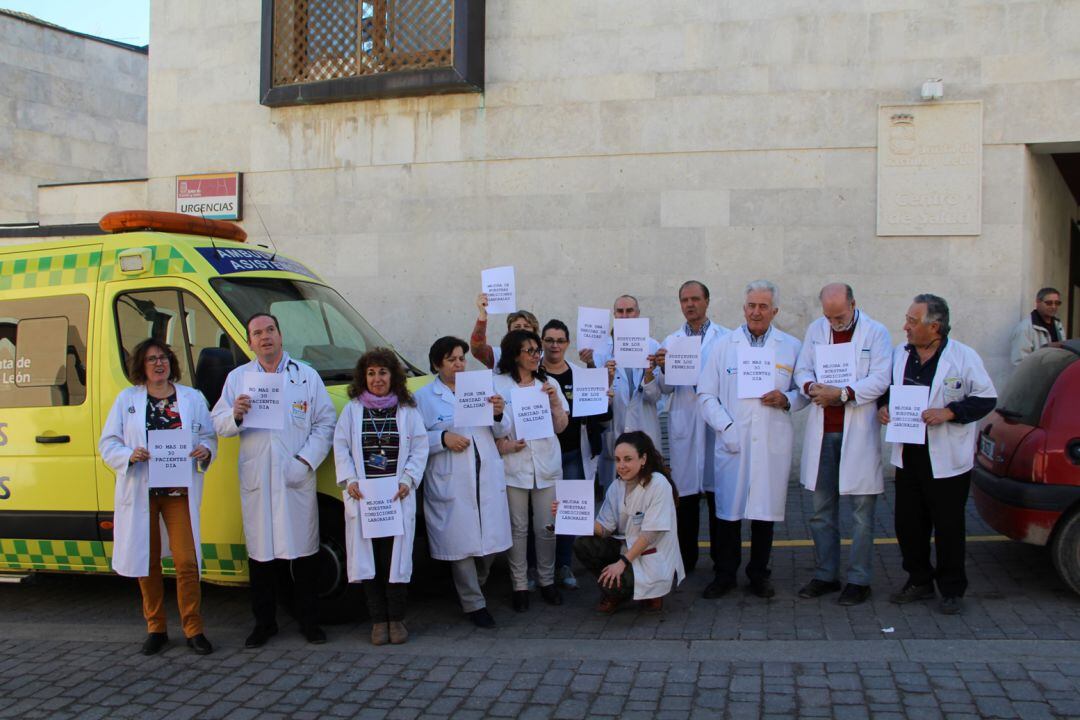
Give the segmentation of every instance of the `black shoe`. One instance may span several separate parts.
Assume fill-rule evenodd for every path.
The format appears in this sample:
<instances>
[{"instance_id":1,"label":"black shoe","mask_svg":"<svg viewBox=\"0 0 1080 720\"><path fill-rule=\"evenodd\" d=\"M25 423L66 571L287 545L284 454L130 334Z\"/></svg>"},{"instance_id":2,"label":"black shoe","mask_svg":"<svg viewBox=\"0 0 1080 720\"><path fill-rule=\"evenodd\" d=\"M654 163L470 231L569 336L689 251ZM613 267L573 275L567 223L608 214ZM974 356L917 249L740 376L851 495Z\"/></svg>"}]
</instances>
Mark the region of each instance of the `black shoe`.
<instances>
[{"instance_id":1,"label":"black shoe","mask_svg":"<svg viewBox=\"0 0 1080 720\"><path fill-rule=\"evenodd\" d=\"M529 595L528 591L522 590L520 591L514 591L512 598L513 609L517 612L526 612L529 608Z\"/></svg>"},{"instance_id":2,"label":"black shoe","mask_svg":"<svg viewBox=\"0 0 1080 720\"><path fill-rule=\"evenodd\" d=\"M482 628L493 628L496 624L495 620L486 607L484 607L477 610L467 613L468 616L475 626Z\"/></svg>"},{"instance_id":3,"label":"black shoe","mask_svg":"<svg viewBox=\"0 0 1080 720\"><path fill-rule=\"evenodd\" d=\"M327 642L327 637L324 631L316 625L312 625L301 628L301 633L309 644L323 644Z\"/></svg>"},{"instance_id":4,"label":"black shoe","mask_svg":"<svg viewBox=\"0 0 1080 720\"><path fill-rule=\"evenodd\" d=\"M810 581L798 591L798 597L806 599L813 599L829 593L836 592L841 590L841 583L838 581L824 581L815 578Z\"/></svg>"},{"instance_id":5,"label":"black shoe","mask_svg":"<svg viewBox=\"0 0 1080 720\"><path fill-rule=\"evenodd\" d=\"M895 604L905 604L920 601L933 599L936 595L932 584L918 585L907 583L899 592L895 593L890 596L890 601Z\"/></svg>"},{"instance_id":6,"label":"black shoe","mask_svg":"<svg viewBox=\"0 0 1080 720\"><path fill-rule=\"evenodd\" d=\"M723 580L718 578L705 587L702 596L706 599L717 599L722 597L735 588L737 584L734 580Z\"/></svg>"},{"instance_id":7,"label":"black shoe","mask_svg":"<svg viewBox=\"0 0 1080 720\"><path fill-rule=\"evenodd\" d=\"M187 639L186 644L196 655L210 655L213 651L213 647L204 634L201 633Z\"/></svg>"},{"instance_id":8,"label":"black shoe","mask_svg":"<svg viewBox=\"0 0 1080 720\"><path fill-rule=\"evenodd\" d=\"M940 605L940 612L947 615L958 615L962 613L962 607L961 598L957 596L947 596L942 598Z\"/></svg>"},{"instance_id":9,"label":"black shoe","mask_svg":"<svg viewBox=\"0 0 1080 720\"><path fill-rule=\"evenodd\" d=\"M770 578L756 578L750 581L749 590L752 594L760 598L767 599L772 598L775 594L775 590Z\"/></svg>"},{"instance_id":10,"label":"black shoe","mask_svg":"<svg viewBox=\"0 0 1080 720\"><path fill-rule=\"evenodd\" d=\"M167 633L149 633L141 648L142 655L150 656L159 653L168 643L168 637Z\"/></svg>"},{"instance_id":11,"label":"black shoe","mask_svg":"<svg viewBox=\"0 0 1080 720\"><path fill-rule=\"evenodd\" d=\"M277 634L278 628L276 624L268 626L263 626L257 625L245 641L245 648L249 649L253 649L261 647L266 644L269 638Z\"/></svg>"},{"instance_id":12,"label":"black shoe","mask_svg":"<svg viewBox=\"0 0 1080 720\"><path fill-rule=\"evenodd\" d=\"M838 599L838 604L845 606L852 606L864 603L871 595L871 587L867 585L860 585L848 583Z\"/></svg>"},{"instance_id":13,"label":"black shoe","mask_svg":"<svg viewBox=\"0 0 1080 720\"><path fill-rule=\"evenodd\" d=\"M563 604L563 598L559 590L553 585L541 586L539 589L541 596L547 604L557 606Z\"/></svg>"}]
</instances>

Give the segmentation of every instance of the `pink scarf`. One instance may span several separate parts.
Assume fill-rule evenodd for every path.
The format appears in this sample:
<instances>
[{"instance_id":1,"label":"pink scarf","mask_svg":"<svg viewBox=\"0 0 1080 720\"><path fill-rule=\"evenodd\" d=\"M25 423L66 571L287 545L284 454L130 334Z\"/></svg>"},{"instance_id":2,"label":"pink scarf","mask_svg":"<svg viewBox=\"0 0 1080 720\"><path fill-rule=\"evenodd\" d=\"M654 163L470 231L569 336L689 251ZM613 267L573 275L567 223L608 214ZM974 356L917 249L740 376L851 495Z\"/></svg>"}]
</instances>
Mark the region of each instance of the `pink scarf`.
<instances>
[{"instance_id":1,"label":"pink scarf","mask_svg":"<svg viewBox=\"0 0 1080 720\"><path fill-rule=\"evenodd\" d=\"M375 410L373 409L384 410L398 406L398 398L395 393L390 393L385 396L377 396L365 390L358 398L360 402L365 408Z\"/></svg>"}]
</instances>

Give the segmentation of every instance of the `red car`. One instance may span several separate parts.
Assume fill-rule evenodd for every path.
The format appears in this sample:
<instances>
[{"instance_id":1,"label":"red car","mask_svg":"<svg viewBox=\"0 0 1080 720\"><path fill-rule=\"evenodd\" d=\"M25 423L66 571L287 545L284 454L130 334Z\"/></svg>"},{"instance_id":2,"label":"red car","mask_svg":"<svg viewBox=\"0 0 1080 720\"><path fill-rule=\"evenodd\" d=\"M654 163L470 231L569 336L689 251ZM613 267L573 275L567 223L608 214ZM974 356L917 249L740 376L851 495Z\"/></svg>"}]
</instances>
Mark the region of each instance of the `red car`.
<instances>
[{"instance_id":1,"label":"red car","mask_svg":"<svg viewBox=\"0 0 1080 720\"><path fill-rule=\"evenodd\" d=\"M973 496L980 515L992 528L1009 537L1027 543L1049 547L1054 565L1064 582L1080 594L1080 340L1070 340L1059 348L1044 348L1030 355L1016 368L987 424L979 434L973 480Z\"/></svg>"}]
</instances>

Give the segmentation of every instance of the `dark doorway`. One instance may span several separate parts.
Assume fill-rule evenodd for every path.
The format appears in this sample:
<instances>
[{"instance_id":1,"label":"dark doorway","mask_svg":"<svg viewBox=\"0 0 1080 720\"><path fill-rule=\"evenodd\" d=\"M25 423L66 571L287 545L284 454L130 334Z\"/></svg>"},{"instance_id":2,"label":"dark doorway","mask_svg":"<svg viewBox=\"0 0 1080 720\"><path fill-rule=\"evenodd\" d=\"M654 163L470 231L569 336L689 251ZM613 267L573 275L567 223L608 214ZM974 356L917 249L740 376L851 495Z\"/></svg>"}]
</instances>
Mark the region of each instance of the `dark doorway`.
<instances>
[{"instance_id":1,"label":"dark doorway","mask_svg":"<svg viewBox=\"0 0 1080 720\"><path fill-rule=\"evenodd\" d=\"M1075 338L1080 337L1080 223L1073 221L1071 231L1069 286L1067 299L1068 307L1067 323L1069 338Z\"/></svg>"}]
</instances>

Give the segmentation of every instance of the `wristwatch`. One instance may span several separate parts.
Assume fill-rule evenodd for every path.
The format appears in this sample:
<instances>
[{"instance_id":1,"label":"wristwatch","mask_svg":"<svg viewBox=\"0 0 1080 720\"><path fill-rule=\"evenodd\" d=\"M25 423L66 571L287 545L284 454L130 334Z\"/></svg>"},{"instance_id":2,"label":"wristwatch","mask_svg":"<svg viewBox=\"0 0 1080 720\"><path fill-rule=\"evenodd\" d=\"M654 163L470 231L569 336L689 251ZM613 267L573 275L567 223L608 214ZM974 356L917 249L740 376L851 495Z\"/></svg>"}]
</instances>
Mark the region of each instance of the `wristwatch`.
<instances>
[{"instance_id":1,"label":"wristwatch","mask_svg":"<svg viewBox=\"0 0 1080 720\"><path fill-rule=\"evenodd\" d=\"M841 389L839 398L842 404L846 404L849 400L849 396L847 386Z\"/></svg>"}]
</instances>

